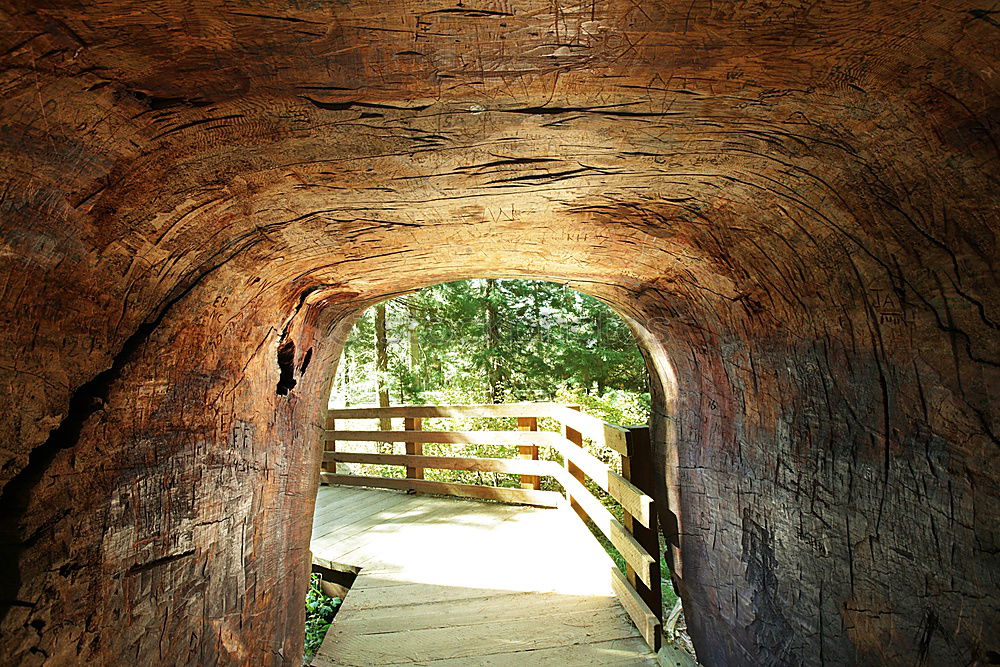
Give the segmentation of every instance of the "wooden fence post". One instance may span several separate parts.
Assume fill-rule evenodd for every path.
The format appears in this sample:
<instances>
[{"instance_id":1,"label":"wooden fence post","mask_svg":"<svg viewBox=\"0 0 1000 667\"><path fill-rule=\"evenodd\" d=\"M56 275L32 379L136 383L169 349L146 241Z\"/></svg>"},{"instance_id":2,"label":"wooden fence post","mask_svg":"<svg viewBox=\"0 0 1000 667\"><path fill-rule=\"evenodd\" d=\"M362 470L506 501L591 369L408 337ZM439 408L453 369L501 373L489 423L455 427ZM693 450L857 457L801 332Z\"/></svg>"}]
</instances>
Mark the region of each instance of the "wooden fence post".
<instances>
[{"instance_id":1,"label":"wooden fence post","mask_svg":"<svg viewBox=\"0 0 1000 667\"><path fill-rule=\"evenodd\" d=\"M321 461L321 471L323 472L336 474L337 470L337 462ZM327 412L324 421L324 429L328 431L335 431L335 419ZM336 452L336 442L332 440L324 441L324 458L326 452ZM322 480L321 476L321 483L325 484Z\"/></svg>"},{"instance_id":2,"label":"wooden fence post","mask_svg":"<svg viewBox=\"0 0 1000 667\"><path fill-rule=\"evenodd\" d=\"M570 441L582 448L583 446L583 437L581 432L564 425L563 428L564 436ZM567 458L565 458L564 462L568 473L578 480L582 485L584 482L584 472ZM572 508L585 523L589 520L588 514L573 498L567 489L566 494L567 499ZM580 405L569 405L568 408L579 411Z\"/></svg>"},{"instance_id":3,"label":"wooden fence post","mask_svg":"<svg viewBox=\"0 0 1000 667\"><path fill-rule=\"evenodd\" d=\"M520 475L521 489L529 489L540 490L540 477L536 475ZM519 450L520 458L530 460L538 460L538 444L531 445L519 445ZM524 431L538 431L537 418L533 417L518 417L517 420L519 430Z\"/></svg>"},{"instance_id":4,"label":"wooden fence post","mask_svg":"<svg viewBox=\"0 0 1000 667\"><path fill-rule=\"evenodd\" d=\"M657 516L655 510L651 514L648 528L637 521L626 511L624 515L624 526L653 558L655 562L651 565L650 580L653 587L647 587L636 575L633 569L626 564L626 574L629 582L650 609L662 623L662 601L660 555ZM647 426L630 427L626 434L627 449L632 456L622 456L622 475L647 495L654 498L653 481L654 469L649 430Z\"/></svg>"},{"instance_id":5,"label":"wooden fence post","mask_svg":"<svg viewBox=\"0 0 1000 667\"><path fill-rule=\"evenodd\" d=\"M422 418L404 418L404 430L409 431L417 431L422 430ZM424 469L421 467L414 467L406 466L406 477L410 479L424 479ZM422 443L405 443L405 450L407 455L423 455L423 447Z\"/></svg>"}]
</instances>

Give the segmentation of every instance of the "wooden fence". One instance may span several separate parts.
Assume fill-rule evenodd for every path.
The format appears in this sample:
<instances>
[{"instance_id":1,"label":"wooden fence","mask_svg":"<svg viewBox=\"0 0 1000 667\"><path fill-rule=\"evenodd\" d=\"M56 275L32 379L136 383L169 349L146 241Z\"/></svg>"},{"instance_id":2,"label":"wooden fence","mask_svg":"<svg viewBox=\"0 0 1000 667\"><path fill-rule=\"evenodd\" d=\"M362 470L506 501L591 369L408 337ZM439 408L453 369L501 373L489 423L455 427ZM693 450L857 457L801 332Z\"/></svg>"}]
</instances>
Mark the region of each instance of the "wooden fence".
<instances>
[{"instance_id":1,"label":"wooden fence","mask_svg":"<svg viewBox=\"0 0 1000 667\"><path fill-rule=\"evenodd\" d=\"M321 481L330 484L386 488L550 507L570 506L583 521L591 520L620 553L626 564L626 575L613 567L612 582L616 595L652 649L659 650L662 615L661 580L657 519L652 495L653 467L648 427L620 428L568 406L552 403L519 403L494 405L410 406L330 409L327 414ZM522 488L505 488L424 480L424 469L440 469L519 474ZM472 417L517 417L518 431L423 431L421 422L426 418L467 418ZM424 443L438 443L518 446L519 459L423 455ZM336 463L353 463L404 466L407 475L404 479L338 474ZM337 441L404 442L406 454L353 453L336 451ZM404 430L376 431L336 430L336 420L403 418ZM622 457L621 475L583 448L584 438L611 449ZM623 508L624 521L619 521L583 484L587 477ZM550 447L562 454L564 464L538 459L539 446ZM539 418L552 418L560 423L562 432L538 431ZM565 500L559 492L541 490L541 477L552 477L565 491Z\"/></svg>"}]
</instances>

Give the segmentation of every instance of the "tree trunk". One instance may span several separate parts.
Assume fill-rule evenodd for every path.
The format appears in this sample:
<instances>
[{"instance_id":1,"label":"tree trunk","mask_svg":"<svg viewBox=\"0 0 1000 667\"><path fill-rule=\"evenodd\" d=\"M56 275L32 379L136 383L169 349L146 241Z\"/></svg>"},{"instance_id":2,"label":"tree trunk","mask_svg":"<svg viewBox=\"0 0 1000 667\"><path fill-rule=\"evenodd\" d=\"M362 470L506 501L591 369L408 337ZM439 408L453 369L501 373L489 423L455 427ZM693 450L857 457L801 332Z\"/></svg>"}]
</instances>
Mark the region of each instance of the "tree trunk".
<instances>
[{"instance_id":1,"label":"tree trunk","mask_svg":"<svg viewBox=\"0 0 1000 667\"><path fill-rule=\"evenodd\" d=\"M997 657L1000 624L996 591L1000 413L996 210L1000 209L996 16L990 3L827 1L806 14L792 3L658 3L604 0L579 13L539 0L452 11L435 2L157 1L155 21L123 1L3 3L0 260L0 664L289 664L301 655L322 404L332 362L358 309L424 285L474 276L522 276L579 286L629 315L650 362L657 506L702 664L984 664Z\"/></svg>"},{"instance_id":2,"label":"tree trunk","mask_svg":"<svg viewBox=\"0 0 1000 667\"><path fill-rule=\"evenodd\" d=\"M388 380L388 361L387 340L386 307L384 303L376 305L375 322L375 344L376 388L379 407L388 407L390 403ZM379 420L379 430L391 430L391 419L382 416ZM379 450L391 448L391 443L379 443Z\"/></svg>"},{"instance_id":3,"label":"tree trunk","mask_svg":"<svg viewBox=\"0 0 1000 667\"><path fill-rule=\"evenodd\" d=\"M487 359L486 364L489 398L491 403L499 403L502 398L502 384L500 374L501 367L499 357L498 313L492 297L496 287L496 280L490 279L485 281L484 294L485 326Z\"/></svg>"},{"instance_id":4,"label":"tree trunk","mask_svg":"<svg viewBox=\"0 0 1000 667\"><path fill-rule=\"evenodd\" d=\"M409 299L406 303L408 318L407 326L408 338L408 367L412 378L420 377L419 388L422 392L425 388L424 380L419 357L420 355L419 339L417 331L418 324L417 309Z\"/></svg>"}]
</instances>

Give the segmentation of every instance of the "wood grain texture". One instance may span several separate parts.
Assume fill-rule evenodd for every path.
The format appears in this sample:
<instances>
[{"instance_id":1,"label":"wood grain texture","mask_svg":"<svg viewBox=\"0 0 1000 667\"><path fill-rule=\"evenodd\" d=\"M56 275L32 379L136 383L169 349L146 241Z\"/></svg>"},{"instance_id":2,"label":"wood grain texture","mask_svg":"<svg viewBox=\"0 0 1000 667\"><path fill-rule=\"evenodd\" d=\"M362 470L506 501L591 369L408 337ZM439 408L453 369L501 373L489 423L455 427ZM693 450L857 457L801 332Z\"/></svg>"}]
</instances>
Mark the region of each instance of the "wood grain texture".
<instances>
[{"instance_id":1,"label":"wood grain texture","mask_svg":"<svg viewBox=\"0 0 1000 667\"><path fill-rule=\"evenodd\" d=\"M454 278L529 277L557 281L606 300L631 322L650 362L658 504L692 637L704 664L975 664L998 654L998 365L997 230L1000 170L997 15L991 3L836 0L813 2L462 2L430 0L315 2L161 0L151 3L2 0L0 9L0 498L0 653L5 664L69 663L290 664L299 660L309 534L329 380L353 317L379 299Z\"/></svg>"}]
</instances>

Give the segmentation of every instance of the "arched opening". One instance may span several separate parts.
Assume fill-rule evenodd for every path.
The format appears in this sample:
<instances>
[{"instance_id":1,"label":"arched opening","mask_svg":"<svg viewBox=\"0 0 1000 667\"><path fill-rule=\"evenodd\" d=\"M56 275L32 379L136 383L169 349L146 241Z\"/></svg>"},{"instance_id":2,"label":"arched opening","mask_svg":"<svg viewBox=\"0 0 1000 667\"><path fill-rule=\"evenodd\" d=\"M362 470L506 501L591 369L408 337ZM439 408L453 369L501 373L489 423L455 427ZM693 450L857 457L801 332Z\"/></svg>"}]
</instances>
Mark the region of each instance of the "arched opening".
<instances>
[{"instance_id":1,"label":"arched opening","mask_svg":"<svg viewBox=\"0 0 1000 667\"><path fill-rule=\"evenodd\" d=\"M281 514L293 513L295 520L284 523L283 529L295 528L294 534L302 535L309 527L300 522L302 516L308 518L315 488L324 405L317 398L327 392L340 345L356 318L366 308L384 298L452 278L461 278L481 269L483 255L478 245L468 246L465 237L459 237L449 244L438 244L429 264L445 267L436 271L387 270L362 262L354 279L339 273L340 280L321 279L321 275L283 286L280 292L245 294L245 300L226 304L230 311L251 314L259 307L254 300L265 299L282 314L273 320L281 324L266 333L266 345L255 345L251 351L245 338L230 338L252 356L252 364L238 363L244 374L255 366L273 380L260 384L237 383L234 394L242 391L250 402L273 401L276 417L264 426L265 431L284 434L297 449L295 455L286 460L290 465L287 480L295 479L298 488ZM653 337L640 322L652 316L643 312L643 303L632 287L593 277L612 270L608 266L593 272L607 252L611 237L602 236L590 264L582 264L574 253L558 254L558 243L547 243L545 252L526 254L514 247L501 250L492 261L507 268L493 270L491 278L531 276L557 281L605 300L621 313L640 336ZM289 633L296 632L294 617L301 617L301 606L294 596L306 586L301 538L288 531L282 539L286 540L285 560L278 565L291 568L287 598ZM262 437L251 428L237 423L230 440L237 445L249 444L253 454L253 443ZM219 302L214 298L206 304L211 323L220 320L218 314L210 314ZM534 267L539 258L549 258L547 272L539 274ZM664 360L653 347L643 352L656 363ZM669 485L660 474L656 479L656 497L663 496L660 487ZM269 485L274 481L264 464L260 470ZM665 377L658 367L652 391L658 391L658 377ZM664 422L659 433L669 434L673 426ZM231 482L231 493L240 494L243 488ZM245 279L250 287L261 282L257 277ZM664 526L678 525L677 520L660 520ZM629 245L635 237L634 231L626 236ZM374 285L367 283L372 275L378 276ZM679 553L674 543L672 553Z\"/></svg>"},{"instance_id":2,"label":"arched opening","mask_svg":"<svg viewBox=\"0 0 1000 667\"><path fill-rule=\"evenodd\" d=\"M651 420L647 366L630 326L602 302L559 284L535 281L487 279L440 284L382 302L359 317L347 338L332 393L327 428L351 437L345 442L326 441L328 461L323 468L343 484L405 488L400 483L416 477L413 490L482 497L483 487L564 491L556 477L503 473L510 465L497 458L532 458L576 469L560 447L503 445L494 431L515 428L546 431L561 429L557 419L485 417L490 411L482 407L475 418L462 406L492 404L521 409L526 416L550 403L571 404L611 424L646 424ZM364 530L409 530L414 542L425 541L413 527L413 504L402 497L353 497L353 502L372 505L355 511L346 510L340 493L321 493L321 504L314 529L313 552L327 568L339 559L383 559L376 536L365 541ZM399 426L438 436L485 428L493 444L429 441L423 444L359 441L353 437L372 428L374 414L395 415ZM580 440L592 465L606 464L607 474L628 485L628 477L653 479L651 457L621 456L604 442L591 440ZM657 564L655 595L657 622L667 619L670 640L690 651L689 641L678 623L682 607L670 581L670 566L664 562ZM588 493L600 499L597 512L609 512L620 532L625 524L631 532L634 519L614 496L622 490L598 484L579 471ZM636 582L631 550L626 559L589 516L571 501L620 571ZM378 411L391 405L447 406L444 419L402 419L406 408ZM332 656L347 632L365 632L367 612L355 612L324 650ZM441 565L440 581L422 572L436 587L455 578L454 566ZM552 580L584 559L582 553L553 568ZM577 602L574 597L546 602L551 613ZM485 591L500 584L479 573L478 586ZM666 544L653 523L658 562ZM394 426L389 416L378 419L378 430L387 434ZM414 648L405 641L396 648L412 658ZM384 586L384 580L362 577L365 586ZM417 459L447 468L416 468ZM581 638L563 638L579 652ZM672 510L659 512L672 517L667 526L677 529ZM594 578L596 573L580 571L576 579ZM563 589L578 594L579 580ZM515 647L507 645L505 656L512 660ZM422 650L440 650L422 641ZM464 623L481 623L482 619L469 617ZM357 567L341 563L353 575ZM524 558L533 552L529 539ZM383 605L406 604L385 599ZM393 560L393 569L407 567Z\"/></svg>"}]
</instances>

